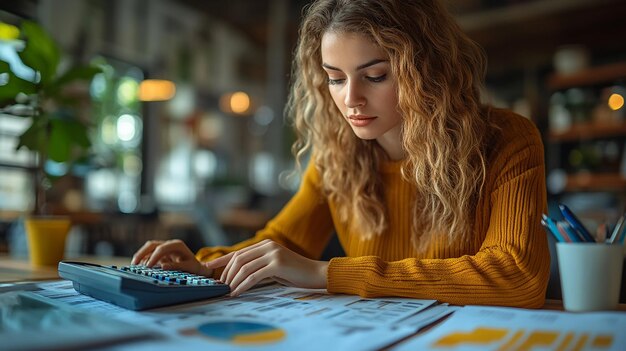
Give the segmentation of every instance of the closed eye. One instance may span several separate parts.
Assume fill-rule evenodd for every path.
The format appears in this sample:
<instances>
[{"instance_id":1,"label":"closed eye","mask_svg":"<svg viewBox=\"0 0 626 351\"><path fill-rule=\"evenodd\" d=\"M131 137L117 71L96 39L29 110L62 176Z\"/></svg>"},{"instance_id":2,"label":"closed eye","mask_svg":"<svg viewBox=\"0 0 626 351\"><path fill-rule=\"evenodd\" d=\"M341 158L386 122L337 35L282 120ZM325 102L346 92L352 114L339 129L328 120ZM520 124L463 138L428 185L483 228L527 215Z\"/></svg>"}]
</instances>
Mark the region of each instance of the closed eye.
<instances>
[{"instance_id":1,"label":"closed eye","mask_svg":"<svg viewBox=\"0 0 626 351\"><path fill-rule=\"evenodd\" d=\"M328 81L328 85L337 85L342 83L346 80L344 79L336 79L328 78L327 83Z\"/></svg>"},{"instance_id":2,"label":"closed eye","mask_svg":"<svg viewBox=\"0 0 626 351\"><path fill-rule=\"evenodd\" d=\"M369 81L375 83L377 83L385 81L387 77L387 73L383 75L374 77L368 77L370 76L364 77ZM344 79L335 79L329 78L327 79L328 85L337 85L341 84L346 80Z\"/></svg>"},{"instance_id":3,"label":"closed eye","mask_svg":"<svg viewBox=\"0 0 626 351\"><path fill-rule=\"evenodd\" d=\"M366 77L366 78L368 81L376 83L385 81L387 77L387 74L383 74L383 75L375 77Z\"/></svg>"}]
</instances>

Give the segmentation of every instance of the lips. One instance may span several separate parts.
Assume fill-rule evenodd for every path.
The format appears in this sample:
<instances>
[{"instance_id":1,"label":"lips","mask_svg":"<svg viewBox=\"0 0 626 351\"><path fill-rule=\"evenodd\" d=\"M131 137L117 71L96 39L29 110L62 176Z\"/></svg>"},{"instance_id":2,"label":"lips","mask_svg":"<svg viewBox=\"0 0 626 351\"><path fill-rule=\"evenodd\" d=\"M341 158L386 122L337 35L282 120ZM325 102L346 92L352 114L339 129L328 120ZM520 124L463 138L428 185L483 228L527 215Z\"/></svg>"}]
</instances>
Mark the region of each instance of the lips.
<instances>
[{"instance_id":1,"label":"lips","mask_svg":"<svg viewBox=\"0 0 626 351\"><path fill-rule=\"evenodd\" d=\"M359 127L363 127L368 125L373 122L376 118L376 117L364 115L350 115L349 114L348 119L353 126Z\"/></svg>"}]
</instances>

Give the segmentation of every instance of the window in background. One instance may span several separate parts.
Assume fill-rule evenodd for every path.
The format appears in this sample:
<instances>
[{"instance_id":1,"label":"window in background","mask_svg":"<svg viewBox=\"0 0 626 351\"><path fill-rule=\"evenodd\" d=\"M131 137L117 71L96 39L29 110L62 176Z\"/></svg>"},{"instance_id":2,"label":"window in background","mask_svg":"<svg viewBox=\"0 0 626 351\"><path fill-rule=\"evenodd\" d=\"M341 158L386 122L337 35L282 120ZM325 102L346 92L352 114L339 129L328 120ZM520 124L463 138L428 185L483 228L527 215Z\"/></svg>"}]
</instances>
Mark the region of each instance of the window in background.
<instances>
[{"instance_id":1,"label":"window in background","mask_svg":"<svg viewBox=\"0 0 626 351\"><path fill-rule=\"evenodd\" d=\"M94 78L89 91L93 101L94 120L97 125L96 132L93 136L94 169L86 175L86 190L88 205L91 209L104 210L118 210L125 213L136 212L139 208L142 165L141 151L143 127L142 106L138 96L139 87L144 77L143 71L135 66L109 58L99 57L94 60L104 71Z\"/></svg>"},{"instance_id":2,"label":"window in background","mask_svg":"<svg viewBox=\"0 0 626 351\"><path fill-rule=\"evenodd\" d=\"M18 143L17 136L23 132L28 126L25 119L5 114L0 114L0 210L21 211L31 211L33 204L33 178L32 169L34 169L36 157L33 153L27 150L14 151Z\"/></svg>"},{"instance_id":3,"label":"window in background","mask_svg":"<svg viewBox=\"0 0 626 351\"><path fill-rule=\"evenodd\" d=\"M36 164L36 155L26 149L16 150L18 143L18 138L29 126L29 120L21 117L17 117L10 114L10 107L3 113L0 109L0 211L12 211L27 212L33 209L34 201L33 170ZM23 79L32 80L37 75L30 68L24 65L17 54L22 48L24 44L22 40L5 38L0 39L0 59L8 63L13 73ZM0 87L3 83L4 74L0 72ZM8 24L0 22L7 28L12 28Z\"/></svg>"}]
</instances>

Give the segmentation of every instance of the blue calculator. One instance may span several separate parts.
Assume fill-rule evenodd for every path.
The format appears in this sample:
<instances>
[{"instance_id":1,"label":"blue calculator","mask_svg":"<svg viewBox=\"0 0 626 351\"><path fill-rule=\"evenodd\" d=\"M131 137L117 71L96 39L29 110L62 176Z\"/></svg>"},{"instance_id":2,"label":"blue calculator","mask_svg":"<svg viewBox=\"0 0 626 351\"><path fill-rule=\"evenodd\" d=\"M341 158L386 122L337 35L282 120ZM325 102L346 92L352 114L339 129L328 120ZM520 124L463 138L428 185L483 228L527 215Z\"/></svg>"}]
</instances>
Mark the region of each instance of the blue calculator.
<instances>
[{"instance_id":1,"label":"blue calculator","mask_svg":"<svg viewBox=\"0 0 626 351\"><path fill-rule=\"evenodd\" d=\"M114 266L104 266L96 264L81 262L61 261L58 266L59 276L72 281L74 289L78 292L132 310L142 310L194 301L225 295L230 292L229 286L211 278L178 271L163 270L159 268L134 265L120 267Z\"/></svg>"}]
</instances>

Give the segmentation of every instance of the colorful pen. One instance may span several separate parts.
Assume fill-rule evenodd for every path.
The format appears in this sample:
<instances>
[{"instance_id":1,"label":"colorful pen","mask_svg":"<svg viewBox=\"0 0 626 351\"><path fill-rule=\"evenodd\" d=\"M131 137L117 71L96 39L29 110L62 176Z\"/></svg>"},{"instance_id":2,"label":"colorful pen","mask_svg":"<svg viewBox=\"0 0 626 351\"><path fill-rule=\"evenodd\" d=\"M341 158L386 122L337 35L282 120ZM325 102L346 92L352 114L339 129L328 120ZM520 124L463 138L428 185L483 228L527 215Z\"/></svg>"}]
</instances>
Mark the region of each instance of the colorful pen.
<instances>
[{"instance_id":1,"label":"colorful pen","mask_svg":"<svg viewBox=\"0 0 626 351\"><path fill-rule=\"evenodd\" d=\"M606 242L609 238L610 236L608 233L608 228L606 223L602 223L600 224L599 224L596 230L596 241L600 243Z\"/></svg>"},{"instance_id":2,"label":"colorful pen","mask_svg":"<svg viewBox=\"0 0 626 351\"><path fill-rule=\"evenodd\" d=\"M577 231L586 242L595 242L595 239L591 235L586 229L580 221L568 207L563 204L559 204L559 208L564 218L572 227L576 231Z\"/></svg>"},{"instance_id":3,"label":"colorful pen","mask_svg":"<svg viewBox=\"0 0 626 351\"><path fill-rule=\"evenodd\" d=\"M550 233L554 236L557 242L566 242L566 241L561 235L553 220L551 218L544 214L542 214L542 218L541 223L548 231Z\"/></svg>"},{"instance_id":4,"label":"colorful pen","mask_svg":"<svg viewBox=\"0 0 626 351\"><path fill-rule=\"evenodd\" d=\"M573 242L569 234L565 228L564 229L564 224L567 222L561 221L555 221L555 224L561 235L564 238L565 242Z\"/></svg>"},{"instance_id":5,"label":"colorful pen","mask_svg":"<svg viewBox=\"0 0 626 351\"><path fill-rule=\"evenodd\" d=\"M563 220L564 221L560 221L556 222L558 224L566 231L568 236L572 242L582 242L584 241L579 235L571 226L568 222Z\"/></svg>"}]
</instances>

